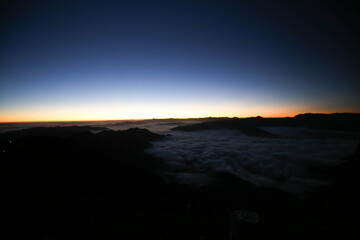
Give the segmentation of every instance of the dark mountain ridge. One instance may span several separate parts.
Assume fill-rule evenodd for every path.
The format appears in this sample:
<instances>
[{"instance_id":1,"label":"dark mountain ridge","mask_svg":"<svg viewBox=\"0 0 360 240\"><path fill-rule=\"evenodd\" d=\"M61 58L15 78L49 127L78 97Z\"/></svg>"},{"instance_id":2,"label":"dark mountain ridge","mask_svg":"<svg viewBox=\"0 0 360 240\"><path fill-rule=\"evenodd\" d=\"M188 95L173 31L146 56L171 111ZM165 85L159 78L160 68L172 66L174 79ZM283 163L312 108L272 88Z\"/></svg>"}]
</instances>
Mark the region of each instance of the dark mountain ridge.
<instances>
[{"instance_id":1,"label":"dark mountain ridge","mask_svg":"<svg viewBox=\"0 0 360 240\"><path fill-rule=\"evenodd\" d=\"M345 113L323 114L316 114L309 113L305 114L299 114L292 118L288 117L282 118L264 118L260 117L242 118L235 118L223 120L218 120L206 121L202 123L195 124L175 127L171 130L192 131L210 129L226 128L239 130L248 135L259 136L264 136L268 135L271 136L271 134L266 134L266 130L260 134L256 133L259 132L258 127L304 127L314 129L322 130L343 131L360 132L360 114L356 113Z\"/></svg>"}]
</instances>

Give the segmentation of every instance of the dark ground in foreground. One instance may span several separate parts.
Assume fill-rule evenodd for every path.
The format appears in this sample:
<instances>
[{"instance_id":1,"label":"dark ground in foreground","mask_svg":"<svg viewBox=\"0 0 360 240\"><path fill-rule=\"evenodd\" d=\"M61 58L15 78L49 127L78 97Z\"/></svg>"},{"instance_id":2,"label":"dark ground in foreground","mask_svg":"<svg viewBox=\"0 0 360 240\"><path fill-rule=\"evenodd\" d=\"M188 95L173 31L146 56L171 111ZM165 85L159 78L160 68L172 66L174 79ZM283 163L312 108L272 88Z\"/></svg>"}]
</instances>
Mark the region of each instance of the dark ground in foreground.
<instances>
[{"instance_id":1,"label":"dark ground in foreground","mask_svg":"<svg viewBox=\"0 0 360 240\"><path fill-rule=\"evenodd\" d=\"M131 129L124 131L112 131L108 130L95 134L90 133L91 127L58 127L56 128L39 128L0 134L1 160L1 188L3 228L1 239L14 239L34 237L38 239L268 239L272 236L276 239L303 239L307 238L332 239L359 239L358 218L359 189L356 184L359 174L360 146L344 165L323 170L333 178L334 184L314 190L302 199L281 191L256 187L228 173L216 173L216 183L201 187L186 186L165 182L155 174L158 160L142 151L151 146L150 142L165 137L142 129Z\"/></svg>"}]
</instances>

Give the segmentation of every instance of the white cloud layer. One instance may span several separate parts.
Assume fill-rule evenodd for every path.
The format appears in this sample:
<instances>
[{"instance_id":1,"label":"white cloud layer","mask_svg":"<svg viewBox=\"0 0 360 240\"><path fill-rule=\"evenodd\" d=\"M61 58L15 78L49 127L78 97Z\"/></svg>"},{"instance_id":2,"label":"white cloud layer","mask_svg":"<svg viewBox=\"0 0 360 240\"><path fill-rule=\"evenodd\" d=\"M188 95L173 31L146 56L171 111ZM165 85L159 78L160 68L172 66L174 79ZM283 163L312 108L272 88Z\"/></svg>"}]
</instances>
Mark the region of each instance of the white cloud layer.
<instances>
[{"instance_id":1,"label":"white cloud layer","mask_svg":"<svg viewBox=\"0 0 360 240\"><path fill-rule=\"evenodd\" d=\"M191 184L198 181L189 180L192 176L200 181L209 182L208 176L215 172L223 171L231 173L243 179L260 186L276 188L295 193L300 194L314 187L328 183L319 179L310 171L310 167L332 166L341 163L343 158L352 154L357 144L356 140L333 139L324 138L316 139L296 138L300 133L299 129L274 129L288 137L273 139L267 138L249 137L234 130L209 130L189 132L172 132L173 136L167 137L163 140L153 142L153 146L147 152L165 160L166 176L170 174L172 180L176 178L181 182Z\"/></svg>"}]
</instances>

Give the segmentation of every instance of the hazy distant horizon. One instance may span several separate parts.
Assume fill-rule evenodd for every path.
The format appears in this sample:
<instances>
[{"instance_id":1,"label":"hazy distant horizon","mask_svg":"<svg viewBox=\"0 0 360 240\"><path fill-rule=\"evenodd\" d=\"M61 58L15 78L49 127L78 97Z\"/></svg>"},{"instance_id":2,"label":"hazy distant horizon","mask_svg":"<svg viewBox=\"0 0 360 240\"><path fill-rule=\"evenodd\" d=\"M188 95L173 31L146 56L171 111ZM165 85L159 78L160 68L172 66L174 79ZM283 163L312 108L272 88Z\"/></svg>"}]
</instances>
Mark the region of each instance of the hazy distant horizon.
<instances>
[{"instance_id":1,"label":"hazy distant horizon","mask_svg":"<svg viewBox=\"0 0 360 240\"><path fill-rule=\"evenodd\" d=\"M178 120L205 119L212 118L216 119L227 118L245 118L260 117L258 116L265 118L282 118L289 117L291 118L297 115L304 114L352 114L352 113L356 114L360 114L360 111L354 111L350 112L346 111L348 112L301 112L296 114L277 116L266 116L259 114L260 115L238 116L212 116L190 117L177 117L155 118L157 117L151 118L144 118L122 119L85 119L63 120L39 120L17 121L0 121L0 124L5 123L3 124L10 123L8 124L15 123L50 123L75 122L103 122L110 121L108 122L115 121L136 121L159 120Z\"/></svg>"}]
</instances>

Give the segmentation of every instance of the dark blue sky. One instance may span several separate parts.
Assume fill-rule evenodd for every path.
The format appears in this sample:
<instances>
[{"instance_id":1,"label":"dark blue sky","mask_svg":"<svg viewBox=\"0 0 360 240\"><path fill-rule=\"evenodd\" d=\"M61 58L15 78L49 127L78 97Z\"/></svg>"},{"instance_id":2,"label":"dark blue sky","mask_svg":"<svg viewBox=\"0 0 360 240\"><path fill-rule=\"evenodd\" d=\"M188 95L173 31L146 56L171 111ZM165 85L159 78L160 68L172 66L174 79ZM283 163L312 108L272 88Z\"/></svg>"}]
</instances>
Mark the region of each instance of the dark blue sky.
<instances>
[{"instance_id":1,"label":"dark blue sky","mask_svg":"<svg viewBox=\"0 0 360 240\"><path fill-rule=\"evenodd\" d=\"M322 4L314 1L226 1L6 1L1 3L0 78L0 121L7 121L114 119L169 117L242 116L262 115L267 116L289 116L302 112L339 112L360 111L359 50L359 6L352 1Z\"/></svg>"}]
</instances>

